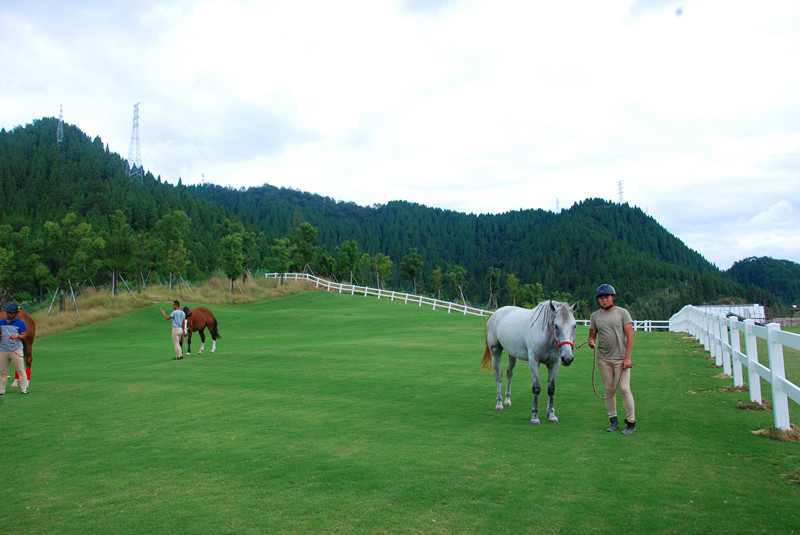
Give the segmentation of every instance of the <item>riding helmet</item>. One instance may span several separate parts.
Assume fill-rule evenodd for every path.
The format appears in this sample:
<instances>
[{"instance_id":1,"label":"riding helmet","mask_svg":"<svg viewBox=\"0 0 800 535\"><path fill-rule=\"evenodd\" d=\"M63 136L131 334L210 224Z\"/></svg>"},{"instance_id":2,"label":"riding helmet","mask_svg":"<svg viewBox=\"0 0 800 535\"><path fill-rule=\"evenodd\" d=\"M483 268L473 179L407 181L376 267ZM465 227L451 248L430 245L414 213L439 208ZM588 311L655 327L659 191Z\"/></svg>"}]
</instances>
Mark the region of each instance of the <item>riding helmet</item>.
<instances>
[{"instance_id":1,"label":"riding helmet","mask_svg":"<svg viewBox=\"0 0 800 535\"><path fill-rule=\"evenodd\" d=\"M596 291L596 298L602 295L609 295L616 296L615 288L609 284L601 284Z\"/></svg>"},{"instance_id":2,"label":"riding helmet","mask_svg":"<svg viewBox=\"0 0 800 535\"><path fill-rule=\"evenodd\" d=\"M8 313L15 314L19 312L20 308L18 304L14 302L11 302L6 306L5 311Z\"/></svg>"}]
</instances>

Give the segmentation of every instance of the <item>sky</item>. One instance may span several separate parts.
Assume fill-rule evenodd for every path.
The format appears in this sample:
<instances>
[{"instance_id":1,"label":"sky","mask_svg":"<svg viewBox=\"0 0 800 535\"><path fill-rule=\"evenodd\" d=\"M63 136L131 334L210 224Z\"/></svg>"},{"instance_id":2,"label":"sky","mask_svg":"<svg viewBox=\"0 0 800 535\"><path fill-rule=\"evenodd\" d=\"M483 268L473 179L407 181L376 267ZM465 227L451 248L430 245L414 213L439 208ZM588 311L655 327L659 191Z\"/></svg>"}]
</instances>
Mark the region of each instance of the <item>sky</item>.
<instances>
[{"instance_id":1,"label":"sky","mask_svg":"<svg viewBox=\"0 0 800 535\"><path fill-rule=\"evenodd\" d=\"M139 103L139 137L142 166L165 182L190 184L208 182L240 189L271 184L368 206L401 200L467 213L501 213L523 209L563 210L585 199L596 197L637 206L723 271L742 258L761 256L800 261L800 1L747 2L742 0L563 0L136 0L0 0L0 128L9 129L63 112L63 119L126 158L130 155L135 103Z\"/></svg>"}]
</instances>

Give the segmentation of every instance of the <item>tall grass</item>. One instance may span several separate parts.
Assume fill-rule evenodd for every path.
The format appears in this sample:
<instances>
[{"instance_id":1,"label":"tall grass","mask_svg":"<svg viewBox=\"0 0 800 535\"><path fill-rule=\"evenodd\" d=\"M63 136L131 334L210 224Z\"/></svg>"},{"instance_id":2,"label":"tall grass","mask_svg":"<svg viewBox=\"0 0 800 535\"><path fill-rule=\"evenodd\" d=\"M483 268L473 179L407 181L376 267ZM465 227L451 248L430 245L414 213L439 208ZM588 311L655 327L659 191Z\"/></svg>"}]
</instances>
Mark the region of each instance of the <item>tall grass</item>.
<instances>
[{"instance_id":1,"label":"tall grass","mask_svg":"<svg viewBox=\"0 0 800 535\"><path fill-rule=\"evenodd\" d=\"M639 432L627 437L602 431L607 425L604 407L591 390L592 351L580 349L573 365L560 371L555 401L560 424L530 425L530 377L523 366L517 368L512 408L494 412L494 376L480 369L485 319L383 300L322 292L309 292L238 305L214 305L222 336L216 351L173 362L168 326L154 304L108 321L46 337L39 342L30 396L7 395L0 398L0 429L8 461L0 479L4 491L0 523L8 533L462 533L790 533L800 528L799 444L769 440L750 432L771 425L771 412L737 410L747 393L722 391L729 382L714 377L718 372L694 341L675 333L636 333L634 380ZM578 339L588 336L581 326Z\"/></svg>"},{"instance_id":2,"label":"tall grass","mask_svg":"<svg viewBox=\"0 0 800 535\"><path fill-rule=\"evenodd\" d=\"M163 284L151 284L142 290L130 291L123 286L116 296L112 296L108 288L88 288L77 294L74 303L71 297L67 298L64 310L59 310L58 298L53 305L41 308L31 313L37 325L37 338L66 331L130 313L158 302L169 313L172 301L177 300L192 308L196 302L208 305L219 304L238 304L255 302L276 297L300 293L310 288L309 283L297 282L290 284L280 284L277 280L260 277L244 282L237 283L231 293L229 280L222 277L214 277L195 285L169 287Z\"/></svg>"}]
</instances>

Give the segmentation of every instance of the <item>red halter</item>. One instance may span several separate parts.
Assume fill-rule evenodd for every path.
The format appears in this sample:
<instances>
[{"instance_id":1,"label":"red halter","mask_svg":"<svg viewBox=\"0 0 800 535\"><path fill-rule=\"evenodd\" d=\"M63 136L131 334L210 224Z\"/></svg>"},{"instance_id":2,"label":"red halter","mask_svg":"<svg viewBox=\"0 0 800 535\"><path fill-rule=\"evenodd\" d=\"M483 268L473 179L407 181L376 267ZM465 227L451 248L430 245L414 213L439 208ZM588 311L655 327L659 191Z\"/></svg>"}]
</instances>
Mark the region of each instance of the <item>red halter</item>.
<instances>
[{"instance_id":1,"label":"red halter","mask_svg":"<svg viewBox=\"0 0 800 535\"><path fill-rule=\"evenodd\" d=\"M574 350L575 346L573 342L568 340L559 343L557 340L556 335L556 328L554 325L553 330L553 335L554 343L556 344L556 348L559 348L564 345L567 344L571 345Z\"/></svg>"}]
</instances>

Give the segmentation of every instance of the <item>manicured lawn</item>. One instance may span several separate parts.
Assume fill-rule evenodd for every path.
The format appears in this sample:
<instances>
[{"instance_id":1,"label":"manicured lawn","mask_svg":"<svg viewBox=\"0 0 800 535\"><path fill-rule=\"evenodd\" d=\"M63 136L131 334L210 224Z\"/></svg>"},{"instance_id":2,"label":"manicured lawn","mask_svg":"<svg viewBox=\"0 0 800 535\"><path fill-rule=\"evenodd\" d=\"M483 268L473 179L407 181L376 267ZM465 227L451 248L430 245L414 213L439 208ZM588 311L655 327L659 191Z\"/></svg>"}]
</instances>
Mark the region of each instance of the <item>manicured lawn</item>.
<instances>
[{"instance_id":1,"label":"manicured lawn","mask_svg":"<svg viewBox=\"0 0 800 535\"><path fill-rule=\"evenodd\" d=\"M634 380L639 432L627 437L602 431L608 425L603 404L591 390L592 351L585 347L576 353L576 362L559 373L555 408L561 424L530 425L531 381L524 363L516 369L513 408L494 412L494 376L480 369L485 319L378 299L311 291L301 295L236 306L213 306L222 335L216 351L173 362L169 328L156 305L122 318L37 340L30 396L11 389L0 400L0 434L6 461L0 480L3 491L0 524L6 533L209 533L369 533L787 533L800 531L800 444L770 440L750 432L773 424L770 411L742 411L736 405L748 399L747 392L723 392L730 381L713 377L719 372L692 341L677 333L636 333ZM585 340L588 331L581 326L577 340Z\"/></svg>"}]
</instances>

